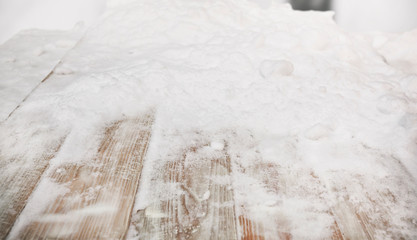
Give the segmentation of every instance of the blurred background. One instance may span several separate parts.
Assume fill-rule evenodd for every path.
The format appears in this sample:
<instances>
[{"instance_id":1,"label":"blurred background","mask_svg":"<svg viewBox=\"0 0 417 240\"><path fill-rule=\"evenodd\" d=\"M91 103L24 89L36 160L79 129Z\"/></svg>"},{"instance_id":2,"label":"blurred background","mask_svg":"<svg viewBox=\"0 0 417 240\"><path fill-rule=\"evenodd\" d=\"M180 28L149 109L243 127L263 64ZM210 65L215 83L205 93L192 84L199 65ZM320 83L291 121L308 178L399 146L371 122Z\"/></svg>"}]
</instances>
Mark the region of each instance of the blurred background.
<instances>
[{"instance_id":1,"label":"blurred background","mask_svg":"<svg viewBox=\"0 0 417 240\"><path fill-rule=\"evenodd\" d=\"M335 20L342 27L351 31L370 31L401 32L411 30L417 27L417 0L250 0L257 2L264 7L267 7L272 1L287 2L291 4L294 9L303 10L319 10L323 11L330 10L335 11ZM78 22L82 21L87 25L94 22L106 8L106 0L0 0L0 44L4 43L9 38L21 30L30 28L53 29L70 29Z\"/></svg>"},{"instance_id":2,"label":"blurred background","mask_svg":"<svg viewBox=\"0 0 417 240\"><path fill-rule=\"evenodd\" d=\"M397 32L401 32L417 28L417 0L289 0L294 9L303 10L319 10L323 11L330 10L335 11L335 21L341 26L349 30L356 31L374 31Z\"/></svg>"},{"instance_id":3,"label":"blurred background","mask_svg":"<svg viewBox=\"0 0 417 240\"><path fill-rule=\"evenodd\" d=\"M104 11L106 7L106 0L0 0L0 45L8 39L21 30L30 28L51 29L60 29L64 30L71 29L79 22L81 21L88 25L94 22Z\"/></svg>"}]
</instances>

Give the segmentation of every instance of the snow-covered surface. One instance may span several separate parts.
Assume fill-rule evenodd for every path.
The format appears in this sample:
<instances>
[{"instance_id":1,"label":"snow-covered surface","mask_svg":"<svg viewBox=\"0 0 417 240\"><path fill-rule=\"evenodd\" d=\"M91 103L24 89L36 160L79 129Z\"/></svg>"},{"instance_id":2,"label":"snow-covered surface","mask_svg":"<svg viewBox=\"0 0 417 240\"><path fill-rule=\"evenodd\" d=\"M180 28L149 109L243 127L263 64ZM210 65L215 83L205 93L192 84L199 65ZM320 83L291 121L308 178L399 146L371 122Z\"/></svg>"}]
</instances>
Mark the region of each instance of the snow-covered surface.
<instances>
[{"instance_id":1,"label":"snow-covered surface","mask_svg":"<svg viewBox=\"0 0 417 240\"><path fill-rule=\"evenodd\" d=\"M417 29L407 32L403 34L395 36L391 36L391 39L386 37L381 36L375 40L375 44L379 51L385 58L388 64L390 64L394 67L399 69L411 75L410 78L416 77L417 71L417 55L415 54L417 51L417 46L416 42L417 36ZM403 84L406 84L409 94L413 92L416 93L417 89L415 79L413 80L407 80L403 81Z\"/></svg>"},{"instance_id":2,"label":"snow-covered surface","mask_svg":"<svg viewBox=\"0 0 417 240\"><path fill-rule=\"evenodd\" d=\"M104 11L106 6L106 0L0 0L0 44L2 44L8 40L14 35L23 30L32 29L65 30L71 29L77 24L83 24L88 26L94 23Z\"/></svg>"},{"instance_id":3,"label":"snow-covered surface","mask_svg":"<svg viewBox=\"0 0 417 240\"><path fill-rule=\"evenodd\" d=\"M4 121L9 115L34 88L49 74L68 50L73 47L81 36L82 30L78 28L71 31L60 31L30 30L22 31L7 42L0 46L0 94L1 98L0 105L0 121Z\"/></svg>"},{"instance_id":4,"label":"snow-covered surface","mask_svg":"<svg viewBox=\"0 0 417 240\"><path fill-rule=\"evenodd\" d=\"M289 5L272 4L267 9L253 2L233 0L190 1L182 0L155 0L133 1L126 0L114 2L99 24L89 30L78 45L68 52L63 62L56 70L0 128L1 159L11 159L24 153L25 158L31 159L48 144L51 132L55 139L68 135L57 156L51 162L51 167L83 157L95 142L88 138L100 128L125 116L135 116L150 108L156 108L156 120L134 211L144 208L159 198L166 197L170 189L154 187L162 184L152 176L158 176L159 167L192 139L206 139L214 150L222 148L223 142L229 142L228 149L234 163L249 167L254 158L291 168L315 172L330 190L344 185L346 195L358 202L364 201L363 190L372 193L388 190L399 201L386 206L389 210L390 232L411 239L417 237L416 218L417 186L417 114L416 31L399 35L362 35L345 33L332 21L332 13L302 12L292 11ZM256 178L237 173L233 177L236 199L252 203L251 213L278 213L284 216L296 238L319 238L328 236L332 218L326 211L323 201L331 207L336 204L330 193L314 200L302 199L300 191L286 197L267 191ZM20 229L48 204L48 197L43 202L40 194L33 194L10 236L16 236ZM30 50L10 53L19 54L10 59L23 59L43 51L48 55L48 48L43 45L40 50L30 43L25 42L12 48L25 48ZM14 78L22 78L21 74L38 75L40 71L9 64ZM309 190L309 180L291 175L294 187ZM0 172L5 178L17 167L12 160ZM38 187L38 191L56 191L45 179ZM1 106L15 105L16 100L2 97ZM39 149L28 148L26 143L34 143ZM241 194L251 188L256 194ZM135 238L135 231L132 227L129 236ZM392 166L404 165L406 170Z\"/></svg>"}]
</instances>

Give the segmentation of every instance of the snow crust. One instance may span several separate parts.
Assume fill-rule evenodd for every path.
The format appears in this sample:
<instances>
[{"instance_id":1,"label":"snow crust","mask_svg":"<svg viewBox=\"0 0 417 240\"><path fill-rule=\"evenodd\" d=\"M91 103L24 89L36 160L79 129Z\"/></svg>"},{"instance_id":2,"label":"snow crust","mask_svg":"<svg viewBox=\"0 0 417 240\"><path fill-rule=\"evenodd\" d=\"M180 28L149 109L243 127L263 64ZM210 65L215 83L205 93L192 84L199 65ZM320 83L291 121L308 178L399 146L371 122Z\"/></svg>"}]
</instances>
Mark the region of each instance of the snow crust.
<instances>
[{"instance_id":1,"label":"snow crust","mask_svg":"<svg viewBox=\"0 0 417 240\"><path fill-rule=\"evenodd\" d=\"M326 187L348 186L342 190L349 199L364 203L363 190L375 193L389 190L400 202L388 204L391 215L387 216L392 224L390 231L407 238L417 238L417 228L405 219L416 219L414 204L417 198L417 88L416 31L397 35L361 35L344 32L332 20L333 13L302 12L292 11L290 6L271 3L269 7L261 7L254 2L231 0L192 1L182 0L152 0L134 1L110 1L110 8L99 24L91 28L76 47L68 52L53 76L42 84L12 116L0 126L1 159L8 159L23 154L29 160L38 154L33 145L28 148L26 143L36 143L40 150L49 144L49 135L52 128L56 138L68 134L59 154L52 162L50 168L82 158L98 142L87 138L111 122L124 117L135 116L153 107L157 114L152 138L144 168L134 211L145 208L157 199L163 199L183 192L175 186L162 186L157 177L165 162L171 160L184 146L205 140L212 149L200 154L213 154L227 148L236 170L237 165L251 167L257 158L290 170L288 185L297 189L285 195L267 190L260 179L262 174L250 176L236 172L232 179L236 199L257 207L248 210L254 218L277 214L297 239L318 239L329 236L333 218L326 211L337 203L330 194L322 194L314 199L303 199L303 191L315 191L323 185L309 185L311 179L300 177L311 171L316 172ZM42 204L32 199L19 217L20 224L11 231L13 237L27 221L33 218L30 208L42 209ZM1 106L14 106L23 94L10 94L10 87L2 89ZM41 55L45 48L37 49L26 43L35 48L15 53L20 57ZM39 75L41 71L9 65L15 71ZM0 174L7 177L17 165L10 161ZM128 236L133 239L137 233L132 225ZM38 77L24 77L21 84L27 84L29 78L40 81ZM0 54L4 61L15 59L7 54ZM2 107L2 117L11 112ZM204 157L195 156L196 161L204 161ZM23 89L20 84L7 86ZM244 195L250 188L253 195ZM38 189L45 188L42 181ZM208 192L199 198L209 197ZM13 77L22 77L15 72Z\"/></svg>"}]
</instances>

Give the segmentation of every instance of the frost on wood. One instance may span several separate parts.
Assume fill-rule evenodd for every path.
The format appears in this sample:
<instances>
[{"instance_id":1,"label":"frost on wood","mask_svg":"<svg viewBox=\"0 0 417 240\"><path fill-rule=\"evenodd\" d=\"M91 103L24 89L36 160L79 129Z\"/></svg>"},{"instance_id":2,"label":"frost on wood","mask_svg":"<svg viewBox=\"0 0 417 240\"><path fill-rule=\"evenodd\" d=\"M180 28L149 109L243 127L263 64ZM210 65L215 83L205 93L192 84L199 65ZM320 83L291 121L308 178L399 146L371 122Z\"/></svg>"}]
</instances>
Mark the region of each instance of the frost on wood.
<instances>
[{"instance_id":1,"label":"frost on wood","mask_svg":"<svg viewBox=\"0 0 417 240\"><path fill-rule=\"evenodd\" d=\"M265 160L260 153L259 146L250 131L241 131L233 134L229 141L230 153L233 167L235 200L241 238L246 240L277 239L328 239L341 240L342 233L334 217L326 195L327 190L313 170L305 166L298 165L296 159L289 159L292 163L287 165L281 164L277 161L273 162ZM279 151L286 151L283 146Z\"/></svg>"},{"instance_id":2,"label":"frost on wood","mask_svg":"<svg viewBox=\"0 0 417 240\"><path fill-rule=\"evenodd\" d=\"M170 194L165 199L151 203L150 205L134 214L134 219L133 223L137 229L139 239L237 239L235 210L233 192L231 181L231 165L229 157L219 142L214 143L199 141L184 147L174 154L172 160L168 160L160 171L161 175L157 176L162 180L161 189L167 189Z\"/></svg>"},{"instance_id":3,"label":"frost on wood","mask_svg":"<svg viewBox=\"0 0 417 240\"><path fill-rule=\"evenodd\" d=\"M120 239L124 237L128 226L131 211L139 182L142 166L151 133L153 115L148 115L134 119L121 120L108 128L97 152L97 156L92 165L77 163L60 166L49 176L52 180L69 188L69 192L59 197L35 220L28 225L20 234L19 238L32 239L44 238L87 239L99 238Z\"/></svg>"},{"instance_id":4,"label":"frost on wood","mask_svg":"<svg viewBox=\"0 0 417 240\"><path fill-rule=\"evenodd\" d=\"M0 94L2 97L2 101L0 101L0 121L4 121L9 115L21 102L53 69L64 56L69 49L73 47L80 37L80 32L75 30L66 32L62 31L27 30L21 32L5 43L0 46Z\"/></svg>"},{"instance_id":5,"label":"frost on wood","mask_svg":"<svg viewBox=\"0 0 417 240\"><path fill-rule=\"evenodd\" d=\"M14 159L5 159L0 156L1 164L1 168L3 168L4 173L0 174L0 238L2 239L6 237L20 213L24 208L29 197L32 193L49 163L50 159L52 159L59 150L64 138L52 144L44 146L44 151L39 155L31 156L30 149L27 149L28 153ZM15 167L14 171L10 168ZM6 162L10 162L6 165L4 163ZM11 169L7 173L7 169ZM25 159L27 157L30 159Z\"/></svg>"},{"instance_id":6,"label":"frost on wood","mask_svg":"<svg viewBox=\"0 0 417 240\"><path fill-rule=\"evenodd\" d=\"M23 234L40 234L70 236L79 226L78 218L84 215L86 220L111 215L117 206L87 198L103 190L100 180L105 178L96 172L105 169L107 156L115 160L115 151L96 159L92 157L100 140L97 130L107 123L136 116L144 110L155 106L158 112L152 134L151 155L144 164L143 179L145 190L137 196L128 238L166 237L171 238L215 237L257 239L267 238L322 239L339 239L346 236L365 238L417 238L415 207L417 162L416 133L417 120L416 36L416 31L395 36L384 34L352 34L342 30L333 22L331 13L298 12L273 0L268 8L260 8L252 1L230 0L192 1L184 0L116 1L117 7L109 9L105 17L89 29L83 39L66 55L49 79L41 84L7 121L0 125L1 180L8 180L21 170L36 169L37 159L47 159L65 137L64 143L50 163L48 170L29 199L10 233L16 239L21 229ZM21 102L22 96L43 78L36 78L41 72L38 63L61 46L70 47L70 42L57 42L40 46L20 38L16 45L29 44L29 54L11 51L0 60L7 67L1 72L0 88L6 89L0 105L6 106L0 116ZM41 195L49 185L54 195L52 203L48 205L51 195ZM55 198L65 186L68 191ZM29 74L19 82L20 74ZM391 163L395 161L407 171Z\"/></svg>"},{"instance_id":7,"label":"frost on wood","mask_svg":"<svg viewBox=\"0 0 417 240\"><path fill-rule=\"evenodd\" d=\"M338 171L326 176L327 187L332 197L332 208L340 227L346 238L351 239L383 239L388 238L409 239L413 239L417 236L415 230L417 226L416 217L417 207L415 203L417 200L417 189L413 186L415 181L400 162L393 158L385 159L384 165L393 171L398 173L398 176L390 175L377 177L370 179L362 174L352 173L348 171ZM377 185L378 182L384 185L376 188L368 187ZM348 179L349 184L340 184Z\"/></svg>"}]
</instances>

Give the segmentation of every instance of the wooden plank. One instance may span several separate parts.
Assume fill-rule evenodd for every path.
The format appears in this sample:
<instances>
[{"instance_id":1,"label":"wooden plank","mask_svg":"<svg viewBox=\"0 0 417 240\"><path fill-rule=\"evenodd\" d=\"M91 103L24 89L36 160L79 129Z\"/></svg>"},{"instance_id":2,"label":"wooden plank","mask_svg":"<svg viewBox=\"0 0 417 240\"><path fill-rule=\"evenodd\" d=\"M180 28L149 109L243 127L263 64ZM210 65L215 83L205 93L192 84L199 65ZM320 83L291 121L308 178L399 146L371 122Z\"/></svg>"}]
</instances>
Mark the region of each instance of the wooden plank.
<instances>
[{"instance_id":1,"label":"wooden plank","mask_svg":"<svg viewBox=\"0 0 417 240\"><path fill-rule=\"evenodd\" d=\"M247 216L242 215L238 217L239 221L239 224L241 228L242 232L241 237L242 240L263 240L266 238L261 234L263 233L262 227L255 223L252 223L254 222L246 217Z\"/></svg>"},{"instance_id":2,"label":"wooden plank","mask_svg":"<svg viewBox=\"0 0 417 240\"><path fill-rule=\"evenodd\" d=\"M337 172L334 178L352 179L348 182L336 181L334 186L325 186L326 192L333 192L333 200L339 203L335 205L329 204L328 214L334 218L334 223L330 226L331 234L324 239L338 240L347 239L367 239L371 240L385 238L401 238L406 239L415 234L416 224L412 217L404 217L400 226L391 224L393 217L399 218L398 211L410 211L408 215L403 212L404 216L412 216L412 209L416 209L411 202L416 199L416 193L413 189L414 184L411 176L399 164L384 162L396 175L391 175L385 180L393 185L387 188L381 185L376 188L372 181L367 182L363 179L371 179L373 176L363 176L345 171ZM281 195L297 194L297 184L291 183L291 178L304 178L304 182L310 183L304 188L300 188L307 191L299 196L305 199L319 198L320 191L313 191L325 185L313 172L308 173L307 169L284 168L276 164L270 163L264 163L260 160L254 160L252 165L238 168L242 173L262 181L266 188ZM292 239L293 235L290 227L286 225L285 221L279 220L281 216L268 216L261 220L251 217L250 205L237 201L235 206L240 206L237 210L239 217L240 233L241 239ZM389 190L394 186L404 188L404 196L396 195ZM360 192L348 192L346 184L356 185L350 189ZM270 224L264 225L265 222L277 222L272 229ZM261 172L265 176L259 176ZM355 195L352 199L350 194Z\"/></svg>"},{"instance_id":3,"label":"wooden plank","mask_svg":"<svg viewBox=\"0 0 417 240\"><path fill-rule=\"evenodd\" d=\"M361 221L353 207L350 203L343 201L338 204L333 208L333 212L334 212L341 226L343 232L347 239L373 239L373 234L368 232Z\"/></svg>"},{"instance_id":4,"label":"wooden plank","mask_svg":"<svg viewBox=\"0 0 417 240\"><path fill-rule=\"evenodd\" d=\"M169 154L169 156L176 156L155 172L159 172L158 176L164 184L156 186L165 192L157 191L162 200L153 203L135 213L135 221L133 225L137 230L139 239L254 239L258 240L269 239L293 239L292 225L283 216L272 208L271 212L261 216L254 217L252 212L265 207L265 203L261 205L252 205L244 200L235 198L236 191L253 199L252 193L249 188L239 186L237 191L231 179L236 173L245 175L249 178L258 180L258 188L265 188L277 195L282 195L294 197L308 201L312 198L317 201L326 202L320 195L325 190L318 178L309 169L284 168L277 164L265 162L257 153L256 148L248 146L249 151L245 153L235 153L233 162L227 146L221 150L213 150L209 140L186 138L191 144L176 152ZM327 239L337 240L344 239L336 221L329 226ZM233 166L241 164L238 156L242 154L255 156L253 160L246 162L244 166ZM322 214L333 220L333 214L329 206L328 213L321 209L316 210ZM303 183L309 182L312 186L300 186L299 178L303 178ZM250 142L250 139L232 140L232 142ZM232 134L232 138L241 138ZM169 197L165 193L170 191Z\"/></svg>"},{"instance_id":5,"label":"wooden plank","mask_svg":"<svg viewBox=\"0 0 417 240\"><path fill-rule=\"evenodd\" d=\"M0 149L0 170L11 169L9 173L0 172L0 239L5 238L9 233L17 218L25 206L29 197L38 183L45 170L48 168L50 159L54 158L67 136L59 132L55 133L52 126L45 127L45 120L41 120L34 121L28 121L24 123L25 129L30 129L29 126L40 126L33 134L25 144L25 148L16 156L11 157L7 156L5 157L1 155L2 149ZM52 70L44 69L40 72L45 75L35 76L28 84L33 87L27 89L26 93L23 92L15 97L17 101L20 96L21 101L12 108L8 108L10 112L0 121L5 125L17 119L24 119L28 117L17 116L18 115L16 110L23 106L30 96L48 79L53 75L55 69L62 64L62 59L66 58L69 52L78 45L82 36L78 36L73 46L69 49L65 50L52 66ZM21 141L12 134L7 137L12 141ZM12 115L16 118L13 119Z\"/></svg>"},{"instance_id":6,"label":"wooden plank","mask_svg":"<svg viewBox=\"0 0 417 240\"><path fill-rule=\"evenodd\" d=\"M81 32L71 31L62 32L38 30L27 32L21 32L17 34L12 38L2 45L0 45L0 55L12 57L11 61L4 62L0 67L0 78L6 80L0 91L1 100L0 105L0 123L9 118L19 105L23 104L31 93L39 86L40 82L48 78L59 63L76 44L81 38ZM20 64L16 64L16 60L19 62L27 62L30 68L24 67ZM33 48L35 45L42 51L34 55ZM42 46L52 45L57 47L47 50ZM14 96L9 96L12 91ZM47 54L43 54L45 49Z\"/></svg>"},{"instance_id":7,"label":"wooden plank","mask_svg":"<svg viewBox=\"0 0 417 240\"><path fill-rule=\"evenodd\" d=\"M239 223L240 239L245 240L283 239L288 240L293 238L289 227L286 222L281 220L273 214L268 214L262 219L257 219L253 218L250 209L252 208L256 208L256 206L251 206L248 202L237 200L238 211L239 215ZM254 161L253 165L245 166L239 166L236 171L240 171L244 175L259 180L264 186L266 188L275 193L286 194L283 190L284 184L279 180L281 177L281 173L279 172L280 166L272 163L265 163L260 159ZM263 223L272 222L276 223L268 226ZM270 228L271 225L274 227Z\"/></svg>"},{"instance_id":8,"label":"wooden plank","mask_svg":"<svg viewBox=\"0 0 417 240\"><path fill-rule=\"evenodd\" d=\"M276 202L269 203L254 201L253 195L249 192L250 186L243 183L235 183L240 186L234 186L235 194L241 197L236 197L236 212L238 216L239 224L239 237L243 240L251 240L280 239L285 240L301 238L308 238L317 239L317 237L306 234L302 236L294 234L294 227L301 223L295 222L293 217L286 215L286 210L279 198L302 201L309 206L303 212L299 212L300 215L316 215L326 216L327 219L334 219L327 229L322 229L329 234L324 239L340 240L344 239L343 235L335 218L330 206L326 206L326 201L322 195L326 189L314 173L310 169L298 166L291 165L284 167L277 163L264 161L259 153L256 149L256 144L250 139L236 141L242 144L248 144L247 148L252 150L246 153L246 156L238 155L232 163L234 165L233 172L239 176L250 179L251 184L255 187L255 191L261 190L263 195L275 196ZM241 157L246 159L244 165L240 161ZM322 226L321 222L317 222L318 226ZM319 207L315 207L317 203Z\"/></svg>"},{"instance_id":9,"label":"wooden plank","mask_svg":"<svg viewBox=\"0 0 417 240\"><path fill-rule=\"evenodd\" d=\"M417 237L417 226L415 213L417 210L415 203L417 199L416 185L412 175L408 173L405 167L397 160L393 158L387 158L375 168L385 167L387 171L386 175L379 176L371 175L365 175L354 172L344 171L337 171L327 177L326 181L328 190L333 196L335 204L332 208L340 228L346 240L347 239L366 239L370 240L379 239L407 239ZM349 187L345 182L348 181Z\"/></svg>"},{"instance_id":10,"label":"wooden plank","mask_svg":"<svg viewBox=\"0 0 417 240\"><path fill-rule=\"evenodd\" d=\"M165 164L160 175L167 187L171 186L179 194L174 194L166 200L155 202L146 208L138 212L138 222L134 223L139 233L139 239L237 239L235 209L233 191L230 178L231 170L230 159L225 150L217 150L210 147L208 143L201 143L184 148L183 153L178 153L176 159Z\"/></svg>"},{"instance_id":11,"label":"wooden plank","mask_svg":"<svg viewBox=\"0 0 417 240\"><path fill-rule=\"evenodd\" d=\"M391 216L396 213L391 212L389 205L396 205L393 195L389 196L378 191L372 194L372 197L367 196L366 190L364 189L360 200L352 201L345 197L342 196L346 194L341 186L337 187L332 187L333 191L341 191L339 192L334 192L336 200L341 198L333 208L333 210L343 233L346 239L366 239L371 240L378 239L382 237L386 237L393 238L399 236L398 233L389 232L395 229L391 223Z\"/></svg>"},{"instance_id":12,"label":"wooden plank","mask_svg":"<svg viewBox=\"0 0 417 240\"><path fill-rule=\"evenodd\" d=\"M0 186L0 231L0 239L4 239L8 234L15 222L17 218L25 206L29 197L38 183L42 175L49 164L49 162L59 150L64 138L63 138L57 142L50 145L46 146L44 152L38 157L34 157L34 159L22 159L18 158L9 160L11 162L4 164L6 160L2 158L2 167L3 169L12 165L16 168L14 173L6 174L2 174ZM22 153L23 158L26 156ZM21 163L26 162L27 164Z\"/></svg>"},{"instance_id":13,"label":"wooden plank","mask_svg":"<svg viewBox=\"0 0 417 240\"><path fill-rule=\"evenodd\" d=\"M127 230L130 218L130 214L133 206L141 172L143 160L145 156L152 129L153 115L149 114L144 117L119 121L107 129L101 143L94 163L89 165L81 164L64 165L57 168L50 177L56 182L69 187L69 192L59 197L45 210L43 215L28 225L20 234L19 238L30 239L47 239L51 238L58 239L123 239Z\"/></svg>"}]
</instances>

